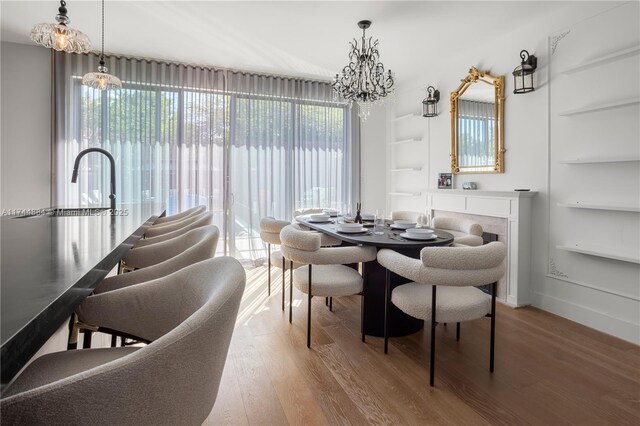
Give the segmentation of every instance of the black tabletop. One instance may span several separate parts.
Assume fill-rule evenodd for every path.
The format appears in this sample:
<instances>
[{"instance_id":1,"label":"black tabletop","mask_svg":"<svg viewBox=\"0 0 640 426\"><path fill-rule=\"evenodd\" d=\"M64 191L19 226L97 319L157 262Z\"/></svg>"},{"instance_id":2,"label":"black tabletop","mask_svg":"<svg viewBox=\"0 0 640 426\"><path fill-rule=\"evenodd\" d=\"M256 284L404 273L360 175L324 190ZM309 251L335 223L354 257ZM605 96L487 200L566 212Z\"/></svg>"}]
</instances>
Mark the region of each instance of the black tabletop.
<instances>
[{"instance_id":1,"label":"black tabletop","mask_svg":"<svg viewBox=\"0 0 640 426\"><path fill-rule=\"evenodd\" d=\"M385 225L383 235L373 234L373 227L367 227L369 232L361 234L353 234L341 233L337 231L336 218L332 218L330 222L326 223L316 223L310 222L308 216L300 216L296 220L311 228L350 243L375 246L380 248L401 249L410 249L421 248L431 246L448 246L452 244L454 237L452 234L438 229L434 229L434 233L438 238L431 240L412 240L399 236L406 231L392 229L389 221Z\"/></svg>"},{"instance_id":2,"label":"black tabletop","mask_svg":"<svg viewBox=\"0 0 640 426\"><path fill-rule=\"evenodd\" d=\"M104 212L88 216L81 216L82 212L67 211L68 216L37 215L29 217L1 217L1 319L2 383L6 383L37 350L69 317L81 302L117 263L124 254L164 210L163 206L155 204L121 206L118 217Z\"/></svg>"}]
</instances>

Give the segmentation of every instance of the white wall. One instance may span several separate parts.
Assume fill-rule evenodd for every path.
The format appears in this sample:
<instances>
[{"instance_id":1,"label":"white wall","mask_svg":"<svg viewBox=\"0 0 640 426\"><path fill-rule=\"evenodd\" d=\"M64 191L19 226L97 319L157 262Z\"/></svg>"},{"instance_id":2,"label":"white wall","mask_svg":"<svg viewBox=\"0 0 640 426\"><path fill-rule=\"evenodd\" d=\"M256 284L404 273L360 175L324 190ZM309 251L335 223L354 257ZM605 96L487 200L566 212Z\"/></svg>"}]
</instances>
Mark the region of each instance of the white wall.
<instances>
[{"instance_id":1,"label":"white wall","mask_svg":"<svg viewBox=\"0 0 640 426\"><path fill-rule=\"evenodd\" d=\"M639 342L638 303L629 310L628 301L606 295L595 290L559 281L547 276L548 262L548 152L549 133L548 118L549 111L548 70L548 37L556 32L583 20L619 6L622 2L571 2L560 12L540 22L523 23L522 29L480 46L470 44L446 58L434 58L430 69L420 70L420 76L404 81L398 85L395 104L390 111L387 125L391 130L387 142L412 137L422 139L410 148L402 144L405 153L398 153L404 158L396 158L392 155L380 155L370 160L363 169L364 181L383 167L389 169L411 161L412 151L423 155L422 172L417 172L424 188L435 188L437 173L450 171L450 128L449 93L456 88L472 66L506 77L505 104L505 174L491 174L457 175L454 180L455 187L460 189L463 181L475 181L481 190L512 190L516 188L528 188L539 192L533 203L532 283L534 305L544 309L631 341ZM538 57L536 92L524 95L513 95L511 71L519 64L519 53L523 48ZM394 122L391 118L419 112L426 85L433 85L441 91L440 116L431 119L415 118ZM389 197L389 209L425 210L425 196L407 198ZM397 185L408 185L408 183L388 180L388 191L404 190ZM419 46L409 47L412 52L420 52Z\"/></svg>"},{"instance_id":2,"label":"white wall","mask_svg":"<svg viewBox=\"0 0 640 426\"><path fill-rule=\"evenodd\" d=\"M1 117L0 148L1 167L0 176L0 209L24 209L41 208L50 206L51 148L51 51L42 47L3 42L0 46L1 76Z\"/></svg>"},{"instance_id":3,"label":"white wall","mask_svg":"<svg viewBox=\"0 0 640 426\"><path fill-rule=\"evenodd\" d=\"M385 158L386 154L387 115L385 106L373 106L371 114L365 122L361 124L361 200L363 210L370 213L374 213L376 209L386 209L386 196L387 188L385 163L380 164L379 158Z\"/></svg>"}]
</instances>

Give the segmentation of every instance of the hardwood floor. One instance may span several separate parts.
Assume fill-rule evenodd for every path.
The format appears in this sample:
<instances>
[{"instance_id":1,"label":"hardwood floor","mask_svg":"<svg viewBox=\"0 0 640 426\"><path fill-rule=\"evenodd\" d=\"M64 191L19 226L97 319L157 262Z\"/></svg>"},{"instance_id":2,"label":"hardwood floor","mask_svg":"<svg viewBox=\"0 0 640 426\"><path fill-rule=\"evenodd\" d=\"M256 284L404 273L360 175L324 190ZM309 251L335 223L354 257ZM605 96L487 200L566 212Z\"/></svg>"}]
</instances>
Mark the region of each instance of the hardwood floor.
<instances>
[{"instance_id":1,"label":"hardwood floor","mask_svg":"<svg viewBox=\"0 0 640 426\"><path fill-rule=\"evenodd\" d=\"M260 267L247 271L248 282L217 399L206 425L362 424L545 425L640 424L640 347L534 308L512 309L499 305L496 330L496 372L489 374L489 319L462 323L460 342L455 341L455 326L437 326L436 387L429 388L429 329L406 337L390 339L389 355L382 354L382 338L367 336L366 344L360 341L360 296L335 298L330 313L322 298L313 299L312 328L312 349L306 349L306 296L294 290L293 325L289 324L287 313L281 311L280 271L274 268L271 298L267 297L267 267Z\"/></svg>"}]
</instances>

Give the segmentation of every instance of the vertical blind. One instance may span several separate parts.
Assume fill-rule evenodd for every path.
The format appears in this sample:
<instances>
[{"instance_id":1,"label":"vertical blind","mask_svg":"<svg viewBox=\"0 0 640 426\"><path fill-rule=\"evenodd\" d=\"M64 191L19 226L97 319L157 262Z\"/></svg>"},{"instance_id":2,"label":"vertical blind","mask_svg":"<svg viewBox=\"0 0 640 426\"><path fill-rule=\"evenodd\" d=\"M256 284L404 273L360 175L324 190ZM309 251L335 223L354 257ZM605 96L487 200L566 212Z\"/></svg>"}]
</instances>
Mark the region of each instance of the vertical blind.
<instances>
[{"instance_id":1,"label":"vertical blind","mask_svg":"<svg viewBox=\"0 0 640 426\"><path fill-rule=\"evenodd\" d=\"M459 157L458 161L461 168L470 167L491 165L495 165L496 139L495 103L469 100L459 98L458 105L459 110L458 121Z\"/></svg>"},{"instance_id":2,"label":"vertical blind","mask_svg":"<svg viewBox=\"0 0 640 426\"><path fill-rule=\"evenodd\" d=\"M234 255L254 260L263 256L258 226L261 217L268 215L288 219L294 207L330 207L352 202L357 196L353 189L352 165L355 161L352 140L351 113L346 105L334 101L329 83L113 56L106 57L107 67L124 82L120 91L101 91L80 85L83 74L97 68L99 58L93 54L75 55L56 53L54 58L55 122L54 153L55 165L53 194L57 205L76 206L106 205L110 172L107 161L99 154L89 154L82 159L78 184L70 184L74 159L81 150L91 147L100 147L110 152L116 160L116 196L118 204L152 201L166 203L168 215L202 203L209 208L227 241L222 245Z\"/></svg>"}]
</instances>

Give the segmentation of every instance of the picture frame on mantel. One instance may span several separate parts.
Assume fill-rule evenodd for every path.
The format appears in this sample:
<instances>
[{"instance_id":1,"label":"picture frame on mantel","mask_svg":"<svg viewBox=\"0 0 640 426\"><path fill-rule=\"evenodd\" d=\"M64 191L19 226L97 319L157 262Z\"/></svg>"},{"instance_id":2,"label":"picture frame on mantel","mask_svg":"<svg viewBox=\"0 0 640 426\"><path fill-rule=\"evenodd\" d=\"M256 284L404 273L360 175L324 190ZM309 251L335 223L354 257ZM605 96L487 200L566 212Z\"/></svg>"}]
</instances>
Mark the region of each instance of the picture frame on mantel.
<instances>
[{"instance_id":1,"label":"picture frame on mantel","mask_svg":"<svg viewBox=\"0 0 640 426\"><path fill-rule=\"evenodd\" d=\"M453 174L451 173L439 173L438 182L438 189L452 189L453 187Z\"/></svg>"}]
</instances>

